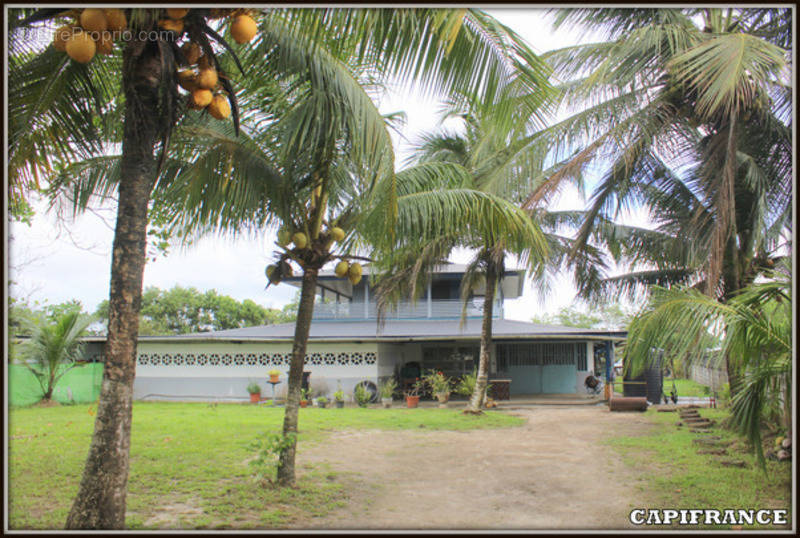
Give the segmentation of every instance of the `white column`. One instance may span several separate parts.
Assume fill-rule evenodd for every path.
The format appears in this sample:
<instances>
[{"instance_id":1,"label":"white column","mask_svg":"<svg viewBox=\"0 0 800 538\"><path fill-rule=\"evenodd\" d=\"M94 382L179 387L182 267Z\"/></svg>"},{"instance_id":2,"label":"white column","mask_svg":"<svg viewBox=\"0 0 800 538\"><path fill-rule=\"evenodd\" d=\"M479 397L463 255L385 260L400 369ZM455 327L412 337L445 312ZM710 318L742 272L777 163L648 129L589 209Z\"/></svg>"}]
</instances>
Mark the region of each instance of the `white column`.
<instances>
[{"instance_id":1,"label":"white column","mask_svg":"<svg viewBox=\"0 0 800 538\"><path fill-rule=\"evenodd\" d=\"M364 317L367 318L369 317L369 287L367 283L365 283L364 304Z\"/></svg>"},{"instance_id":2,"label":"white column","mask_svg":"<svg viewBox=\"0 0 800 538\"><path fill-rule=\"evenodd\" d=\"M427 286L427 316L428 318L432 318L432 285L430 280L429 279Z\"/></svg>"}]
</instances>

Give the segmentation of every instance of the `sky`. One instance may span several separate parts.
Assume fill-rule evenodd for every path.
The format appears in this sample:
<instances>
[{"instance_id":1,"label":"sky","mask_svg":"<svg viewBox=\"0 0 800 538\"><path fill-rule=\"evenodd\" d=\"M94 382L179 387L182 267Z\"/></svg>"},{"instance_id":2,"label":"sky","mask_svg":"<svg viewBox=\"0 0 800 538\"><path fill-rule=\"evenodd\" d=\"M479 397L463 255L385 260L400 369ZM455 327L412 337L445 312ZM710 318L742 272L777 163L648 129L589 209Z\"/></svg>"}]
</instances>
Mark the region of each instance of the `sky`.
<instances>
[{"instance_id":1,"label":"sky","mask_svg":"<svg viewBox=\"0 0 800 538\"><path fill-rule=\"evenodd\" d=\"M92 312L100 301L108 298L114 215L114 208L101 208L72 220L57 217L57 208L50 208L44 201L35 204L36 214L31 225L13 223L9 230L9 277L12 296L43 304L54 304L77 298L88 312ZM205 238L188 247L173 246L166 256L152 252L145 269L144 285L167 289L177 285L196 288L201 291L212 289L240 300L248 298L264 306L279 308L294 299L297 289L285 283L265 290L264 269L272 258L273 232L268 232L258 237L223 238L215 237ZM552 31L543 9L515 8L485 10L526 39L537 53L587 41L588 37L573 30ZM382 113L404 110L407 117L402 139L396 136L398 161L402 163L408 153L408 142L421 132L437 129L440 103L408 92L390 89L378 105ZM505 301L506 318L528 321L534 316L553 312L574 302L575 290L567 274L554 279L548 294L539 293L530 282L526 283L523 295L518 299ZM550 206L555 209L582 209L585 202L575 189L566 189ZM464 263L469 257L469 252L454 253L450 261ZM646 219L646 215L632 216L638 223Z\"/></svg>"}]
</instances>

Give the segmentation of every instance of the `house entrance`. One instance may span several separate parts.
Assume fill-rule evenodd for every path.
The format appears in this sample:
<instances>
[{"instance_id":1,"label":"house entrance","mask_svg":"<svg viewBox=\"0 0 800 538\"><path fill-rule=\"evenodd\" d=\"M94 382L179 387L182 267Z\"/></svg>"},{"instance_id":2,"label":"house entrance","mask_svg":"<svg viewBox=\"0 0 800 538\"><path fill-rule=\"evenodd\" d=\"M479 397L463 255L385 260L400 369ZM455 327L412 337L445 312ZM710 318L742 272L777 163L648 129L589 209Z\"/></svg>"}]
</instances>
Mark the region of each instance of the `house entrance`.
<instances>
[{"instance_id":1,"label":"house entrance","mask_svg":"<svg viewBox=\"0 0 800 538\"><path fill-rule=\"evenodd\" d=\"M522 343L518 344L497 344L497 361L498 377L507 377L511 379L510 394L560 394L577 392L576 381L578 366L586 363L586 345L582 343Z\"/></svg>"}]
</instances>

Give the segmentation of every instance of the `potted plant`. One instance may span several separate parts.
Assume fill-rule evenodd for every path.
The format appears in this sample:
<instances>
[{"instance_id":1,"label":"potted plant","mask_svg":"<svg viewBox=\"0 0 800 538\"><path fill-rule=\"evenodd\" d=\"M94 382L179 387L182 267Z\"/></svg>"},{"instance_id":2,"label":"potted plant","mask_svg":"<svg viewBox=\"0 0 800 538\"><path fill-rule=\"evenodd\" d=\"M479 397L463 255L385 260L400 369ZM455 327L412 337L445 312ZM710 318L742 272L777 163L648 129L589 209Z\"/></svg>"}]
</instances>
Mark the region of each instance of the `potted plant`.
<instances>
[{"instance_id":1,"label":"potted plant","mask_svg":"<svg viewBox=\"0 0 800 538\"><path fill-rule=\"evenodd\" d=\"M420 397L420 393L422 390L424 382L417 378L415 382L411 387L410 390L405 391L405 396L408 409L409 408L416 408L418 405Z\"/></svg>"},{"instance_id":2,"label":"potted plant","mask_svg":"<svg viewBox=\"0 0 800 538\"><path fill-rule=\"evenodd\" d=\"M276 369L272 369L268 371L268 374L270 383L279 383L280 373L281 372Z\"/></svg>"},{"instance_id":3,"label":"potted plant","mask_svg":"<svg viewBox=\"0 0 800 538\"><path fill-rule=\"evenodd\" d=\"M340 388L336 391L335 391L333 395L335 403L337 408L343 408L344 406L344 394L343 390Z\"/></svg>"},{"instance_id":4,"label":"potted plant","mask_svg":"<svg viewBox=\"0 0 800 538\"><path fill-rule=\"evenodd\" d=\"M246 390L247 390L250 396L250 403L258 403L261 398L261 387L256 383L251 381L248 385Z\"/></svg>"},{"instance_id":5,"label":"potted plant","mask_svg":"<svg viewBox=\"0 0 800 538\"><path fill-rule=\"evenodd\" d=\"M301 395L300 406L303 408L307 407L308 403L308 389L301 389Z\"/></svg>"},{"instance_id":6,"label":"potted plant","mask_svg":"<svg viewBox=\"0 0 800 538\"><path fill-rule=\"evenodd\" d=\"M439 403L439 407L446 407L451 392L450 379L443 374L443 372L431 370L423 377L424 382L430 387L431 391L435 396Z\"/></svg>"},{"instance_id":7,"label":"potted plant","mask_svg":"<svg viewBox=\"0 0 800 538\"><path fill-rule=\"evenodd\" d=\"M397 388L397 383L394 378L390 378L379 385L379 392L381 397L381 401L384 408L391 408L393 394Z\"/></svg>"},{"instance_id":8,"label":"potted plant","mask_svg":"<svg viewBox=\"0 0 800 538\"><path fill-rule=\"evenodd\" d=\"M318 407L323 408L325 408L328 401L326 397L322 396L321 396L317 398L317 403Z\"/></svg>"},{"instance_id":9,"label":"potted plant","mask_svg":"<svg viewBox=\"0 0 800 538\"><path fill-rule=\"evenodd\" d=\"M355 400L359 407L366 408L368 404L372 397L372 393L368 390L364 384L358 384L355 388L353 396Z\"/></svg>"}]
</instances>

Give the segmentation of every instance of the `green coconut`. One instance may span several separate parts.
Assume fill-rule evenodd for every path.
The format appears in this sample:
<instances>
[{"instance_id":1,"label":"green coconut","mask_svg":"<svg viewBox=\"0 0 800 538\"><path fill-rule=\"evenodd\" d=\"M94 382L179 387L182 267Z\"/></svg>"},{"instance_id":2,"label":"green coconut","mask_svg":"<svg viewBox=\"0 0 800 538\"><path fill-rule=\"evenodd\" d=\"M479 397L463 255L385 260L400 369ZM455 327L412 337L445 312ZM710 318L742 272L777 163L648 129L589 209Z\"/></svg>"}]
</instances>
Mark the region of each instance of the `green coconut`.
<instances>
[{"instance_id":1,"label":"green coconut","mask_svg":"<svg viewBox=\"0 0 800 538\"><path fill-rule=\"evenodd\" d=\"M278 230L277 235L277 243L282 247L287 246L292 240L292 236L291 231L283 227Z\"/></svg>"},{"instance_id":2,"label":"green coconut","mask_svg":"<svg viewBox=\"0 0 800 538\"><path fill-rule=\"evenodd\" d=\"M361 280L362 276L362 266L358 263L353 263L349 268L348 273L348 277L352 285L356 285Z\"/></svg>"},{"instance_id":3,"label":"green coconut","mask_svg":"<svg viewBox=\"0 0 800 538\"><path fill-rule=\"evenodd\" d=\"M342 278L348 275L350 266L348 262L344 261L340 261L335 267L335 272L336 276Z\"/></svg>"},{"instance_id":4,"label":"green coconut","mask_svg":"<svg viewBox=\"0 0 800 538\"><path fill-rule=\"evenodd\" d=\"M301 232L296 232L292 237L292 241L297 249L305 249L308 243L308 239L306 235Z\"/></svg>"},{"instance_id":5,"label":"green coconut","mask_svg":"<svg viewBox=\"0 0 800 538\"><path fill-rule=\"evenodd\" d=\"M266 276L271 283L276 283L279 281L278 274L278 267L275 265L268 265L265 270Z\"/></svg>"},{"instance_id":6,"label":"green coconut","mask_svg":"<svg viewBox=\"0 0 800 538\"><path fill-rule=\"evenodd\" d=\"M333 227L330 231L330 234L334 241L339 242L340 242L344 239L345 235L345 231L341 228L337 227Z\"/></svg>"}]
</instances>

